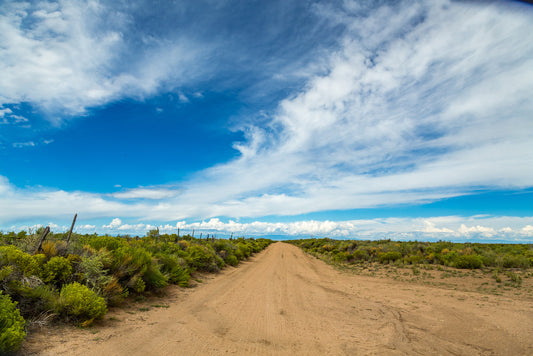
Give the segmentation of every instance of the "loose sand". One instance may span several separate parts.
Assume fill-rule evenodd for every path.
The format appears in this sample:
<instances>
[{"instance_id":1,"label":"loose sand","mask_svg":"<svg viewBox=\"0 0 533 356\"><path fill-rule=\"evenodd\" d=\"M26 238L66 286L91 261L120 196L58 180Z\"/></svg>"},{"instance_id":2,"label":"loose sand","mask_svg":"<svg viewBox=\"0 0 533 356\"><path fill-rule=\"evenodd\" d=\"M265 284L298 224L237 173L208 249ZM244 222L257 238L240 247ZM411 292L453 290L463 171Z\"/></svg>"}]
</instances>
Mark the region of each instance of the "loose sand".
<instances>
[{"instance_id":1,"label":"loose sand","mask_svg":"<svg viewBox=\"0 0 533 356\"><path fill-rule=\"evenodd\" d=\"M229 268L189 290L171 286L165 298L155 298L144 303L143 307L119 308L108 313L104 321L88 329L69 327L46 329L31 334L22 351L27 354L60 355L216 355L220 354L313 355L419 354L424 355L533 355L533 299L518 298L452 290L342 272L304 253L296 247L285 243L276 243L237 268Z\"/></svg>"}]
</instances>

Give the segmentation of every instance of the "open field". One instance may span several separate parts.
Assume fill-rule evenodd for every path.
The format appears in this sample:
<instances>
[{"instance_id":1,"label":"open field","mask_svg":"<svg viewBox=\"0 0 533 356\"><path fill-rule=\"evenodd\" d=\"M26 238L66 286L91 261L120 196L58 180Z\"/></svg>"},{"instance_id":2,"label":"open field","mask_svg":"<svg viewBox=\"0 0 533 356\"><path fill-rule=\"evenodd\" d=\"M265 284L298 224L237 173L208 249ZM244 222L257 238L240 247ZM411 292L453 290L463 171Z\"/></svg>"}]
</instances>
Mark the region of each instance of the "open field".
<instances>
[{"instance_id":1,"label":"open field","mask_svg":"<svg viewBox=\"0 0 533 356\"><path fill-rule=\"evenodd\" d=\"M498 288L498 293L459 286L455 291L450 278L444 278L450 285L426 284L420 275L408 276L410 269L398 270L398 274L411 281L396 279L382 268L382 277L367 275L377 271L355 273L340 271L288 244L275 243L237 268L227 268L214 277L210 276L194 288L184 289L174 286L167 287L167 297L151 299L141 303L111 310L102 321L90 328L56 327L31 333L23 347L23 354L62 355L99 354L103 355L240 354L432 354L533 355L533 299L528 291L530 278L524 279L520 295L516 295L517 288ZM460 276L465 282L469 278L490 281L492 276ZM448 271L427 271L433 273L452 273Z\"/></svg>"}]
</instances>

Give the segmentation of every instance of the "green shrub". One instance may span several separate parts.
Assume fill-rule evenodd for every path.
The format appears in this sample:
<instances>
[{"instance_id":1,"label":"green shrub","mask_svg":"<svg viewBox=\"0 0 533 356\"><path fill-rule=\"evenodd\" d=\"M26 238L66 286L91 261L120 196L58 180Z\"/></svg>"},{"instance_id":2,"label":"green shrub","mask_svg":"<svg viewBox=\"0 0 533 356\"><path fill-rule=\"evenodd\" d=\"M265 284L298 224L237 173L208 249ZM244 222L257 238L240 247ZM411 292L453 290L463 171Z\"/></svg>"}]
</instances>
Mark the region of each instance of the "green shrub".
<instances>
[{"instance_id":1,"label":"green shrub","mask_svg":"<svg viewBox=\"0 0 533 356\"><path fill-rule=\"evenodd\" d=\"M386 263L393 262L402 258L402 256L400 252L395 251L391 251L389 252L379 253L378 256L379 261L382 263Z\"/></svg>"},{"instance_id":2,"label":"green shrub","mask_svg":"<svg viewBox=\"0 0 533 356\"><path fill-rule=\"evenodd\" d=\"M46 260L46 255L42 254L36 254L32 256L32 257L36 264L37 264L38 268L43 266L45 264Z\"/></svg>"},{"instance_id":3,"label":"green shrub","mask_svg":"<svg viewBox=\"0 0 533 356\"><path fill-rule=\"evenodd\" d=\"M352 255L354 260L359 261L365 261L369 259L369 255L367 250L364 250L358 249L354 251Z\"/></svg>"},{"instance_id":4,"label":"green shrub","mask_svg":"<svg viewBox=\"0 0 533 356\"><path fill-rule=\"evenodd\" d=\"M156 288L162 288L168 285L168 279L160 270L158 265L154 263L149 266L143 274L142 278L149 289Z\"/></svg>"},{"instance_id":5,"label":"green shrub","mask_svg":"<svg viewBox=\"0 0 533 356\"><path fill-rule=\"evenodd\" d=\"M333 253L332 260L336 262L344 262L348 261L352 259L352 255L350 252L344 251L339 251L335 253Z\"/></svg>"},{"instance_id":6,"label":"green shrub","mask_svg":"<svg viewBox=\"0 0 533 356\"><path fill-rule=\"evenodd\" d=\"M117 272L119 276L132 276L139 273L142 274L152 263L152 256L150 252L141 247L123 246L114 251L113 269Z\"/></svg>"},{"instance_id":7,"label":"green shrub","mask_svg":"<svg viewBox=\"0 0 533 356\"><path fill-rule=\"evenodd\" d=\"M251 250L249 246L246 243L240 242L237 245L237 250L241 251L241 254L245 257L243 258L248 258L251 254Z\"/></svg>"},{"instance_id":8,"label":"green shrub","mask_svg":"<svg viewBox=\"0 0 533 356\"><path fill-rule=\"evenodd\" d=\"M525 256L521 255L510 255L508 254L503 257L503 267L508 268L528 268L530 267L530 263L529 259Z\"/></svg>"},{"instance_id":9,"label":"green shrub","mask_svg":"<svg viewBox=\"0 0 533 356\"><path fill-rule=\"evenodd\" d=\"M16 303L11 301L9 296L5 295L4 296L0 290L0 353L15 351L19 349L26 335L24 329L25 321L16 307Z\"/></svg>"},{"instance_id":10,"label":"green shrub","mask_svg":"<svg viewBox=\"0 0 533 356\"><path fill-rule=\"evenodd\" d=\"M60 285L67 282L70 277L72 273L72 267L68 259L60 256L56 256L51 258L43 267L42 276L44 282L53 284Z\"/></svg>"},{"instance_id":11,"label":"green shrub","mask_svg":"<svg viewBox=\"0 0 533 356\"><path fill-rule=\"evenodd\" d=\"M89 287L98 292L99 292L112 280L112 276L108 275L108 271L104 268L104 261L109 258L109 252L102 252L104 253L99 253L92 256L83 256L79 265L80 270L83 276L84 283Z\"/></svg>"},{"instance_id":12,"label":"green shrub","mask_svg":"<svg viewBox=\"0 0 533 356\"><path fill-rule=\"evenodd\" d=\"M404 262L407 264L419 264L424 262L424 257L420 255L412 255L404 257Z\"/></svg>"},{"instance_id":13,"label":"green shrub","mask_svg":"<svg viewBox=\"0 0 533 356\"><path fill-rule=\"evenodd\" d=\"M25 315L37 315L44 312L53 312L57 311L59 302L59 294L56 289L49 285L39 285L29 291L26 296L25 300L29 305L24 309L29 309L23 311Z\"/></svg>"},{"instance_id":14,"label":"green shrub","mask_svg":"<svg viewBox=\"0 0 533 356\"><path fill-rule=\"evenodd\" d=\"M95 236L97 237L92 237L88 240L88 244L93 248L97 250L104 248L109 251L113 251L117 249L126 245L126 241L122 238L118 237L106 236Z\"/></svg>"},{"instance_id":15,"label":"green shrub","mask_svg":"<svg viewBox=\"0 0 533 356\"><path fill-rule=\"evenodd\" d=\"M468 269L478 269L483 267L483 262L482 258L478 255L462 255L455 258L455 265L457 268Z\"/></svg>"},{"instance_id":16,"label":"green shrub","mask_svg":"<svg viewBox=\"0 0 533 356\"><path fill-rule=\"evenodd\" d=\"M145 291L146 285L141 276L139 275L134 275L129 281L127 285L127 287L131 290L135 291L137 293L141 293Z\"/></svg>"},{"instance_id":17,"label":"green shrub","mask_svg":"<svg viewBox=\"0 0 533 356\"><path fill-rule=\"evenodd\" d=\"M188 287L189 285L190 276L186 268L186 262L182 259L174 255L160 253L156 255L156 257L160 265L161 272L163 272L167 277L169 281L180 286L184 287Z\"/></svg>"},{"instance_id":18,"label":"green shrub","mask_svg":"<svg viewBox=\"0 0 533 356\"><path fill-rule=\"evenodd\" d=\"M9 266L13 266L17 272L21 273L25 276L37 275L39 270L38 259L27 253L26 253L11 245L5 246L0 246L0 267Z\"/></svg>"},{"instance_id":19,"label":"green shrub","mask_svg":"<svg viewBox=\"0 0 533 356\"><path fill-rule=\"evenodd\" d=\"M219 266L216 258L221 259L216 254L213 249L206 246L200 245L195 244L190 246L187 251L189 255L187 259L188 264L192 267L198 270L202 271L211 272L215 272L219 271Z\"/></svg>"},{"instance_id":20,"label":"green shrub","mask_svg":"<svg viewBox=\"0 0 533 356\"><path fill-rule=\"evenodd\" d=\"M13 267L11 266L5 266L1 268L0 269L0 283L8 279L12 273L13 271Z\"/></svg>"},{"instance_id":21,"label":"green shrub","mask_svg":"<svg viewBox=\"0 0 533 356\"><path fill-rule=\"evenodd\" d=\"M75 316L79 322L84 322L86 326L95 319L98 319L104 316L107 310L105 300L87 287L76 282L65 285L61 289L59 301L60 312L64 315L69 316Z\"/></svg>"},{"instance_id":22,"label":"green shrub","mask_svg":"<svg viewBox=\"0 0 533 356\"><path fill-rule=\"evenodd\" d=\"M233 266L237 266L239 262L236 256L232 254L227 254L225 259L224 260L226 264Z\"/></svg>"}]
</instances>

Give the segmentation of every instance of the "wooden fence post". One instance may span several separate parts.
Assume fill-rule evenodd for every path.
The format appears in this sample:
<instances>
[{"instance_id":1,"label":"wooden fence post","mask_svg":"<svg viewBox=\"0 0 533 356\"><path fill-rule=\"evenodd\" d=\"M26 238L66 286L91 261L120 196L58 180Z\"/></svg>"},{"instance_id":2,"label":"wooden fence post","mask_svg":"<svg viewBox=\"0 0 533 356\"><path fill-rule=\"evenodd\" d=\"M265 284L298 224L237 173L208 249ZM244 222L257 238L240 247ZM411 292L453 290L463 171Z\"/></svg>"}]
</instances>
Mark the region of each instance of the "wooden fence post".
<instances>
[{"instance_id":1,"label":"wooden fence post","mask_svg":"<svg viewBox=\"0 0 533 356\"><path fill-rule=\"evenodd\" d=\"M74 226L77 218L77 213L76 213L73 220L72 224L67 237L67 246L70 240L73 229Z\"/></svg>"},{"instance_id":2,"label":"wooden fence post","mask_svg":"<svg viewBox=\"0 0 533 356\"><path fill-rule=\"evenodd\" d=\"M50 227L48 225L44 230L41 236L40 241L37 248L34 253L35 254L41 250L42 246L43 243L46 237L50 231Z\"/></svg>"}]
</instances>

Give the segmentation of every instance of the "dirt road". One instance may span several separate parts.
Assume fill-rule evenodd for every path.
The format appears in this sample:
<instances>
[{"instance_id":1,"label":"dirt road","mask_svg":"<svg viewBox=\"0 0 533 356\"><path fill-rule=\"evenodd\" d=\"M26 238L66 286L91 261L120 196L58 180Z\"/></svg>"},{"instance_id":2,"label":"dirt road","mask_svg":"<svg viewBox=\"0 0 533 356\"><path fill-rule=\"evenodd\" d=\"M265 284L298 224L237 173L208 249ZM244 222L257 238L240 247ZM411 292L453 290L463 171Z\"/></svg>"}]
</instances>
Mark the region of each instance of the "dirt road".
<instances>
[{"instance_id":1,"label":"dirt road","mask_svg":"<svg viewBox=\"0 0 533 356\"><path fill-rule=\"evenodd\" d=\"M349 274L338 271L289 244L275 243L251 260L236 268L227 269L219 275L195 288L176 293L166 309L155 306L149 311L116 311L100 326L85 330L70 328L63 330L61 335L42 333L29 339L26 351L41 349L45 355L205 355L217 354L358 355L375 354L504 355L533 355L533 301L515 300L496 296L455 291Z\"/></svg>"}]
</instances>

